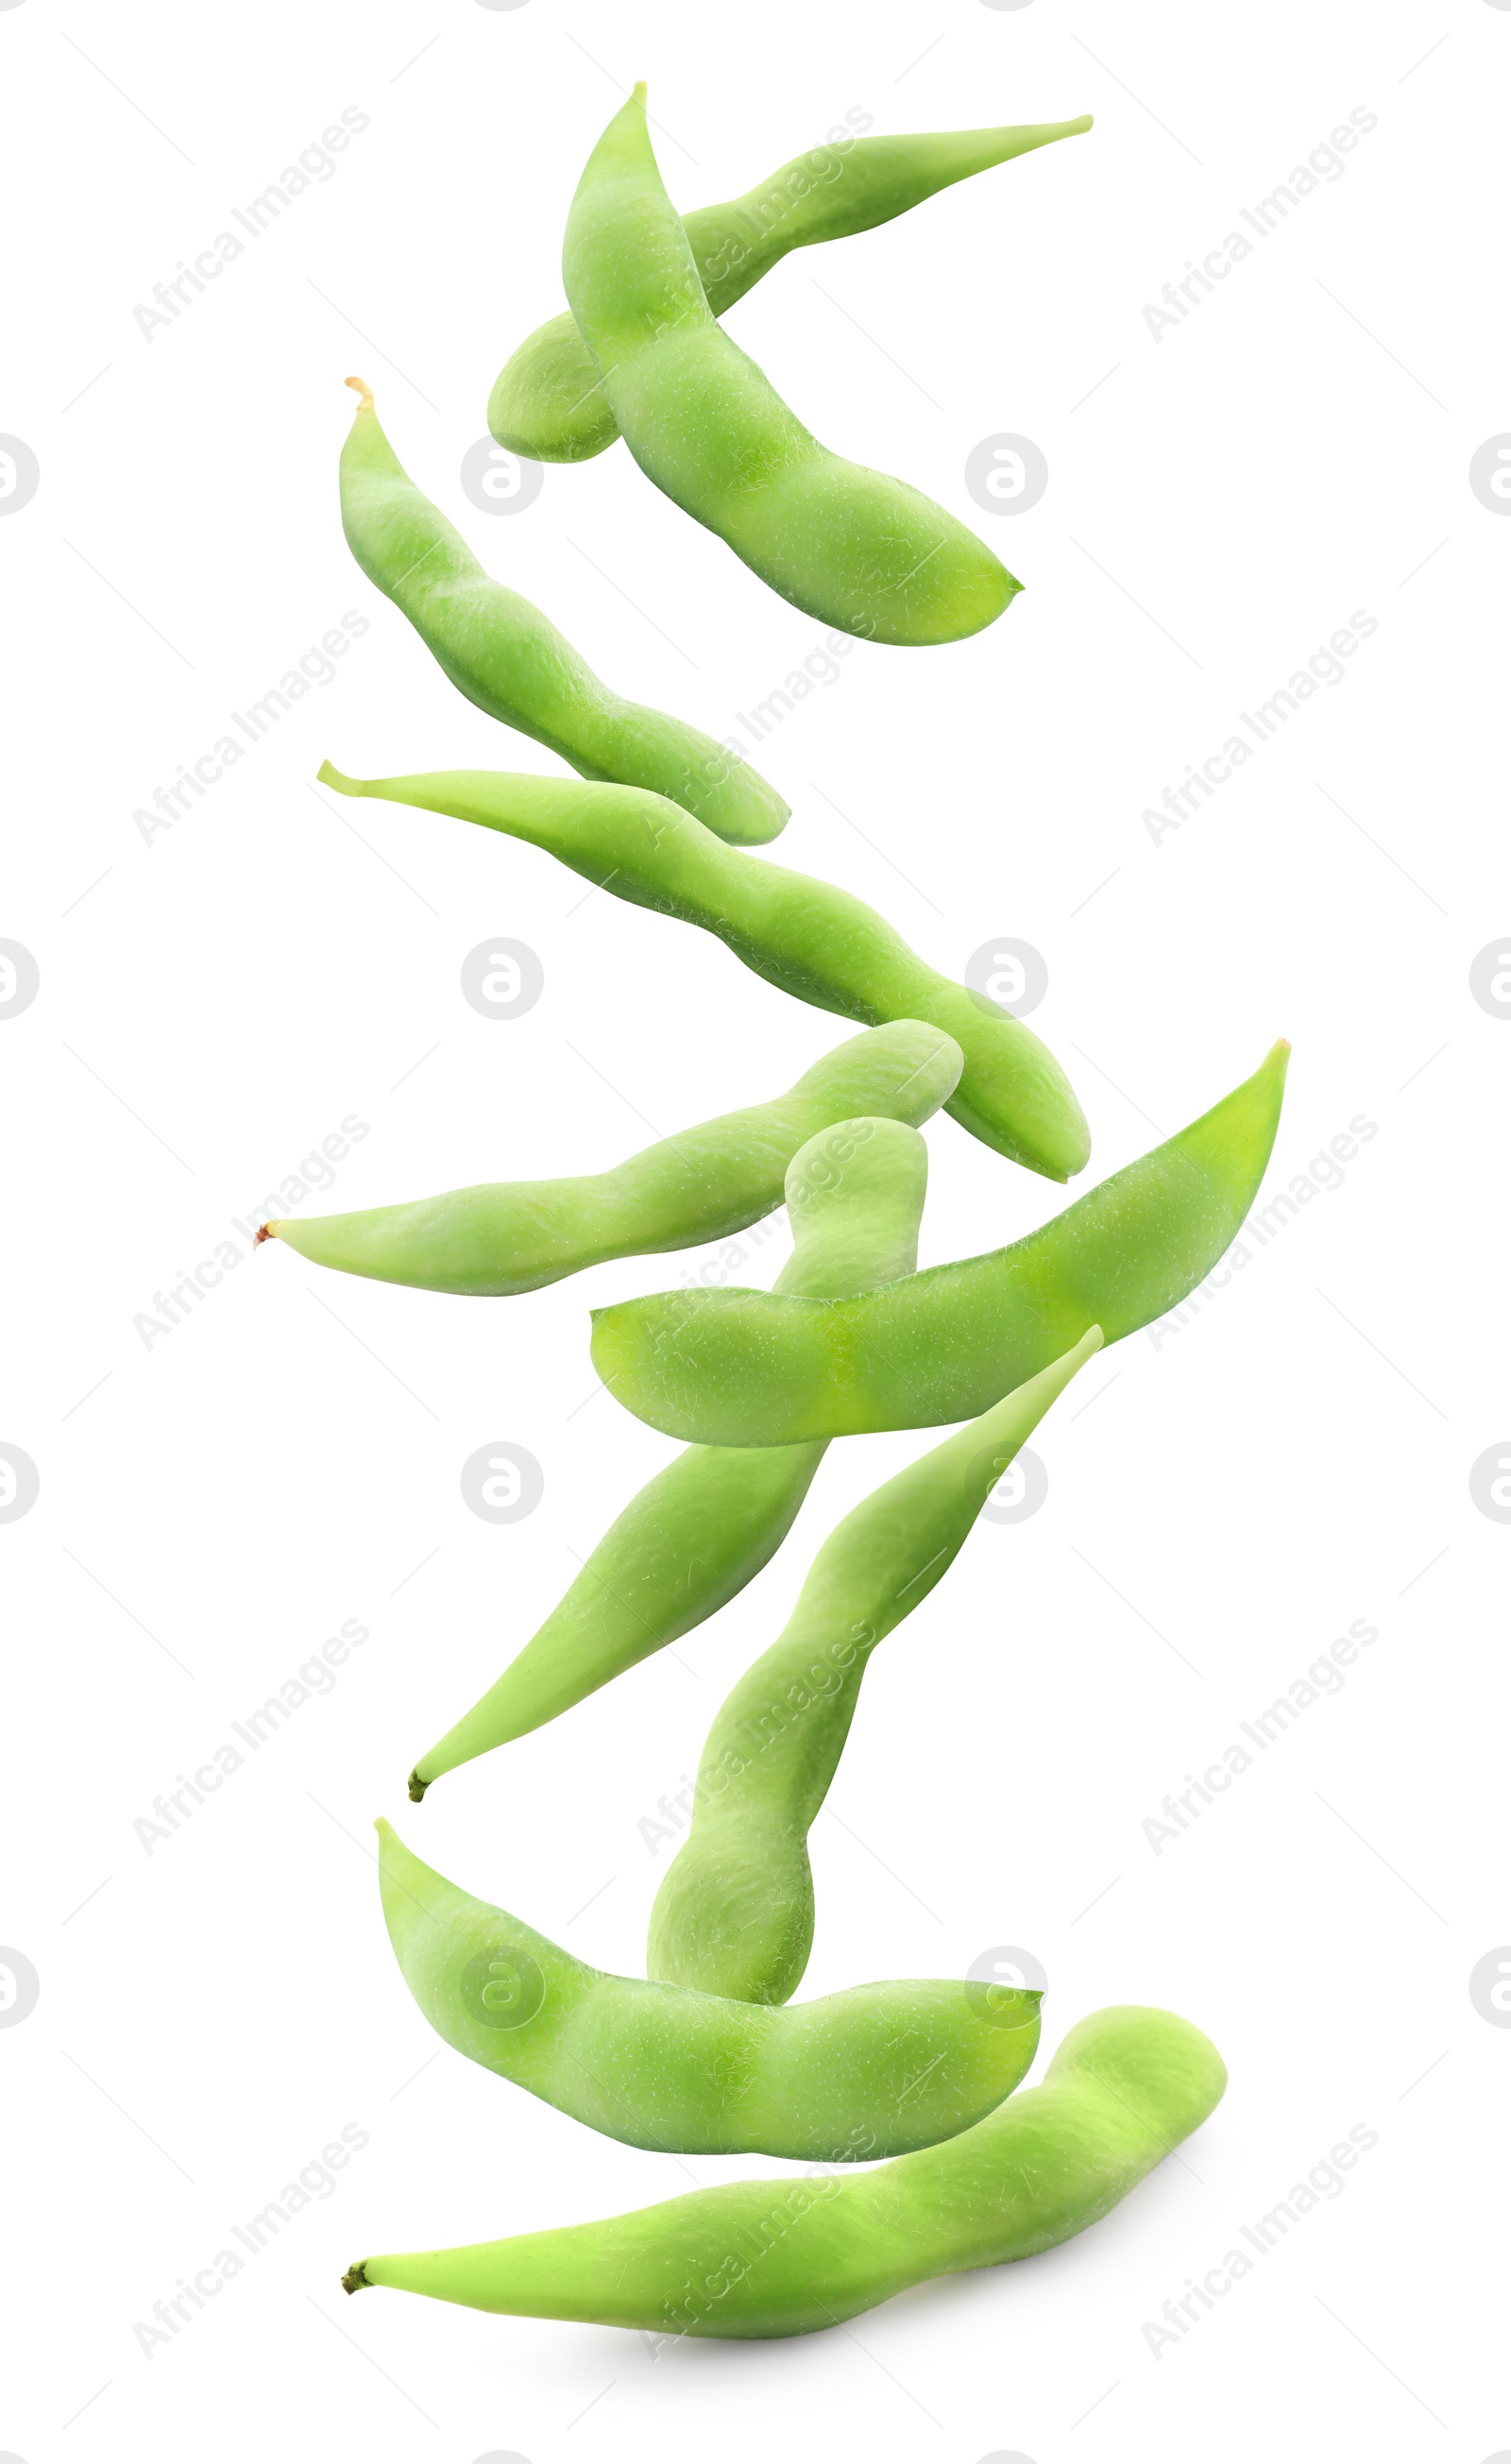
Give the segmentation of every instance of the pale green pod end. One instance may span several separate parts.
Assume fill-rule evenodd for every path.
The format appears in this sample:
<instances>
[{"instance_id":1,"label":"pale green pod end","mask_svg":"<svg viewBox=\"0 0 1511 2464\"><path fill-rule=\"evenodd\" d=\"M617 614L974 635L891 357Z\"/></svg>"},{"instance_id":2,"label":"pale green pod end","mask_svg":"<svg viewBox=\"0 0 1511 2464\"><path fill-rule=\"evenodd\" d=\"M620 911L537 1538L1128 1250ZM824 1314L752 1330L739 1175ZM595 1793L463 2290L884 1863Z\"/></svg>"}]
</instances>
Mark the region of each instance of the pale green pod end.
<instances>
[{"instance_id":1,"label":"pale green pod end","mask_svg":"<svg viewBox=\"0 0 1511 2464\"><path fill-rule=\"evenodd\" d=\"M570 312L555 317L525 339L499 372L490 395L486 424L494 440L506 450L532 461L571 464L591 459L618 441L618 427Z\"/></svg>"},{"instance_id":2,"label":"pale green pod end","mask_svg":"<svg viewBox=\"0 0 1511 2464\"><path fill-rule=\"evenodd\" d=\"M892 1118L877 1117L842 1121L817 1133L799 1149L786 1171L784 1194L796 1250L774 1287L780 1291L800 1290L806 1297L843 1297L870 1290L916 1271L917 1243L928 1181L928 1147L917 1131Z\"/></svg>"}]
</instances>

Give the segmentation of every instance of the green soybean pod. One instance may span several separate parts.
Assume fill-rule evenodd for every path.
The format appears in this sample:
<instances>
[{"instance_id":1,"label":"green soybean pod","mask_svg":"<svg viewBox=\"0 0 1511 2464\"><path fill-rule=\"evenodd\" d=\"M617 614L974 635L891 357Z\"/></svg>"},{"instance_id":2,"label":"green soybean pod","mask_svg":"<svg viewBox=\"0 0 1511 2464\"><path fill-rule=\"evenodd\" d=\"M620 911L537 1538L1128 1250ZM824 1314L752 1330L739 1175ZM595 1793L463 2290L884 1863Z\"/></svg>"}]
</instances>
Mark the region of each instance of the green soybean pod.
<instances>
[{"instance_id":1,"label":"green soybean pod","mask_svg":"<svg viewBox=\"0 0 1511 2464\"><path fill-rule=\"evenodd\" d=\"M407 1783L414 1802L445 1772L537 1728L715 1614L765 1567L790 1529L826 1448L819 1442L774 1449L688 1448L643 1487L598 1543L562 1598L488 1692L417 1764ZM786 1191L794 1248L776 1288L816 1296L857 1292L914 1271L927 1178L927 1147L914 1129L879 1117L835 1124L805 1143L787 1171Z\"/></svg>"},{"instance_id":2,"label":"green soybean pod","mask_svg":"<svg viewBox=\"0 0 1511 2464\"><path fill-rule=\"evenodd\" d=\"M818 1061L784 1095L674 1134L602 1174L534 1181L477 1185L428 1199L335 1216L272 1220L260 1231L320 1265L412 1287L487 1298L522 1294L605 1261L685 1248L730 1237L771 1213L781 1201L785 1170L807 1138L850 1117L883 1115L916 1127L936 1111L956 1085L963 1060L952 1038L920 1021L896 1021L849 1039Z\"/></svg>"},{"instance_id":3,"label":"green soybean pod","mask_svg":"<svg viewBox=\"0 0 1511 2464\"><path fill-rule=\"evenodd\" d=\"M407 477L378 419L370 387L360 378L346 380L362 397L339 460L340 504L345 538L360 567L409 621L449 680L484 713L546 746L585 778L625 783L668 796L722 839L744 845L769 841L782 829L791 809L764 779L736 754L677 717L614 694L539 608L488 576L454 527Z\"/></svg>"},{"instance_id":4,"label":"green soybean pod","mask_svg":"<svg viewBox=\"0 0 1511 2464\"><path fill-rule=\"evenodd\" d=\"M820 1550L782 1636L741 1678L713 1721L699 1765L690 1832L664 1877L650 1918L646 1974L708 1992L760 2003L784 2003L801 1980L812 1946L815 1907L807 1838L839 1765L870 1654L929 1595L952 1566L997 1480L1059 1395L1102 1342L1095 1327L1066 1355L872 1493L843 1519Z\"/></svg>"},{"instance_id":5,"label":"green soybean pod","mask_svg":"<svg viewBox=\"0 0 1511 2464\"><path fill-rule=\"evenodd\" d=\"M1066 121L925 134L838 138L794 159L739 198L687 213L683 226L711 311L718 319L791 251L871 231L966 178L1091 127L1087 116ZM618 440L619 428L571 312L543 323L517 347L495 380L488 408L488 427L498 443L517 454L545 463L591 459Z\"/></svg>"},{"instance_id":6,"label":"green soybean pod","mask_svg":"<svg viewBox=\"0 0 1511 2464\"><path fill-rule=\"evenodd\" d=\"M719 537L774 590L823 624L882 643L926 645L958 640L993 623L1021 586L977 537L939 505L897 479L842 459L813 438L756 366L723 331L709 305L688 240L660 179L646 122L644 83L598 141L568 212L562 262L566 297L622 434L640 468L671 500Z\"/></svg>"},{"instance_id":7,"label":"green soybean pod","mask_svg":"<svg viewBox=\"0 0 1511 2464\"><path fill-rule=\"evenodd\" d=\"M444 772L364 781L348 778L326 761L318 779L343 794L392 800L499 831L545 850L588 880L633 904L678 917L715 935L754 972L799 999L868 1025L904 1018L925 1021L953 1038L965 1058L960 1081L946 1110L983 1143L1050 1178L1063 1181L1084 1167L1090 1137L1075 1094L1055 1058L1024 1023L922 961L874 910L836 887L720 844L671 803L631 788L490 772Z\"/></svg>"},{"instance_id":8,"label":"green soybean pod","mask_svg":"<svg viewBox=\"0 0 1511 2464\"><path fill-rule=\"evenodd\" d=\"M593 1359L603 1383L621 1403L668 1435L712 1444L762 1446L961 1419L1059 1356L1093 1323L1114 1343L1170 1310L1212 1272L1234 1241L1258 1192L1277 1132L1290 1045L1279 1041L1256 1073L1201 1117L1018 1243L981 1256L932 1268L856 1301L812 1302L744 1290L660 1293L594 1311Z\"/></svg>"},{"instance_id":9,"label":"green soybean pod","mask_svg":"<svg viewBox=\"0 0 1511 2464\"><path fill-rule=\"evenodd\" d=\"M805 2333L841 2323L931 2277L1019 2260L1062 2243L1102 2218L1214 2111L1227 2083L1219 2053L1191 2023L1161 2010L1126 2006L1094 2013L1067 2034L1040 2085L1015 2096L959 2136L858 2175L717 2185L619 2217L451 2250L392 2254L360 2260L341 2279L347 2292L381 2284L496 2313L618 2325L663 2337L767 2338Z\"/></svg>"},{"instance_id":10,"label":"green soybean pod","mask_svg":"<svg viewBox=\"0 0 1511 2464\"><path fill-rule=\"evenodd\" d=\"M404 1978L427 2021L451 2048L593 2128L628 2145L682 2153L761 2154L810 2161L857 2162L930 2145L976 2123L1016 2088L1034 2057L1039 2033L1038 1992L1011 1990L990 2005L974 1984L953 1978L868 1984L790 2010L758 2009L672 1986L609 1974L587 1966L508 1912L472 1898L421 1861L380 1819L380 1874L384 1921Z\"/></svg>"}]
</instances>

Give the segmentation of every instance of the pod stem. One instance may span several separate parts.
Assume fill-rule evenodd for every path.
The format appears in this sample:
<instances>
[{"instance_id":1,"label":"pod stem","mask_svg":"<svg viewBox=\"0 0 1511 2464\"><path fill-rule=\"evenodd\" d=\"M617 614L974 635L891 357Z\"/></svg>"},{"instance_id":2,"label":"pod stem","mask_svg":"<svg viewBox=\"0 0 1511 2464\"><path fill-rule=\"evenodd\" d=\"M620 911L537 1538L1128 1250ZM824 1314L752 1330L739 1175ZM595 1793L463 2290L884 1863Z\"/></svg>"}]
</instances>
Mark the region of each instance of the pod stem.
<instances>
[{"instance_id":1,"label":"pod stem","mask_svg":"<svg viewBox=\"0 0 1511 2464\"><path fill-rule=\"evenodd\" d=\"M340 2282L343 2290L349 2295L361 2289L370 2289L370 2280L366 2276L364 2262L358 2262L342 2276Z\"/></svg>"},{"instance_id":2,"label":"pod stem","mask_svg":"<svg viewBox=\"0 0 1511 2464\"><path fill-rule=\"evenodd\" d=\"M411 1802L418 1803L422 1801L426 1793L427 1783L422 1779L417 1770L411 1771L407 1783L408 1795Z\"/></svg>"}]
</instances>

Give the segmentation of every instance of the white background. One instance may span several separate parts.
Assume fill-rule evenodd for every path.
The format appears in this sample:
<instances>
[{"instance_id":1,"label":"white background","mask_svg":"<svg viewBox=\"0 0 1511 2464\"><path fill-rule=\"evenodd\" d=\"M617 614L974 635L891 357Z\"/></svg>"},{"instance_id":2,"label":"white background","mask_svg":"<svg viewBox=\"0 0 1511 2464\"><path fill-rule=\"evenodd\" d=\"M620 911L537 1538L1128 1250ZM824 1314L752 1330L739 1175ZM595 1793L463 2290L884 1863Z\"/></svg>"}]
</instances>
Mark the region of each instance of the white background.
<instances>
[{"instance_id":1,"label":"white background","mask_svg":"<svg viewBox=\"0 0 1511 2464\"><path fill-rule=\"evenodd\" d=\"M1470 961L1505 925L1505 522L1470 494L1469 455L1511 422L1503 270L1511 15L1479 0L1287 0L1258 13L1051 0L721 12L582 0L399 0L235 12L28 0L2 12L9 350L0 422L39 458L35 498L0 526L14 839L0 930L36 955L41 993L4 1027L8 1367L0 1435L40 1466L40 1500L0 1534L11 1602L1 1936L38 1970L38 2007L0 2039L9 2105L2 2446L26 2459L354 2453L374 2459L849 2453L947 2459L1362 2453L1468 2464L1511 2445L1503 2365L1506 2034L1471 2007L1470 1968L1511 1935L1505 1856L1504 1529L1474 1507L1469 1466L1508 1432L1502 1291L1507 1025L1470 999ZM350 1112L368 1124L325 1208L603 1166L662 1132L777 1092L842 1033L683 927L593 896L545 857L441 819L313 793L315 768L553 767L462 701L347 557L335 500L350 369L369 377L397 451L502 578L538 601L617 687L721 733L807 656L820 632L647 487L623 450L547 476L517 518L477 513L457 483L499 362L559 301L559 231L582 160L632 77L646 76L668 186L688 207L739 191L859 107L881 131L1097 114L1092 135L1001 168L859 240L783 263L730 323L825 441L924 487L985 533L1028 587L987 634L928 653L860 645L761 749L796 811L776 857L869 897L943 969L1009 933L1048 959L1040 1029L1077 1081L1096 1139L1087 1186L1208 1106L1287 1033L1296 1050L1270 1192L1364 1113L1378 1129L1356 1161L1175 1334L1136 1336L1087 1372L1040 1434L1049 1502L1025 1525L979 1527L947 1581L879 1656L814 1848L820 1924L805 1996L876 1975L957 1974L992 1945L1030 1946L1049 1969L1044 2049L1099 2004L1169 2004L1214 2035L1233 2084L1200 2136L1084 2240L1015 2270L944 2281L791 2345L679 2345L338 2289L359 2252L473 2240L616 2211L761 2167L620 2149L434 2046L383 1940L367 1826L381 1810L449 1874L604 1966L636 1973L661 1871L636 1826L681 1781L732 1679L777 1633L821 1536L920 1441L884 1435L834 1450L780 1558L714 1623L558 1723L405 1805L405 1772L531 1633L611 1515L672 1449L594 1390L587 1306L675 1281L683 1261L631 1262L491 1306L335 1278L265 1247L149 1349L132 1323ZM349 1617L371 1628L338 1682L149 1857L132 1825ZM1347 1682L1157 1857L1144 1822L1357 1618L1379 1629ZM1378 631L1195 820L1155 844L1140 817L1360 608ZM320 182L150 342L132 312L349 105L371 122ZM351 608L368 631L190 816L146 844L132 816ZM1063 1201L940 1120L923 1260L996 1246ZM369 2143L265 2255L146 2359L135 2324L350 2123ZM1140 312L1359 106L1379 125L1213 297L1156 342ZM1358 2123L1379 2144L1256 2271L1156 2359L1142 2329ZM540 954L545 996L512 1024L462 1003L461 958L498 933ZM493 1439L538 1456L544 1503L501 1529L463 1506L460 1463ZM972 505L965 456L1001 430L1041 445L1049 492L1018 520Z\"/></svg>"}]
</instances>

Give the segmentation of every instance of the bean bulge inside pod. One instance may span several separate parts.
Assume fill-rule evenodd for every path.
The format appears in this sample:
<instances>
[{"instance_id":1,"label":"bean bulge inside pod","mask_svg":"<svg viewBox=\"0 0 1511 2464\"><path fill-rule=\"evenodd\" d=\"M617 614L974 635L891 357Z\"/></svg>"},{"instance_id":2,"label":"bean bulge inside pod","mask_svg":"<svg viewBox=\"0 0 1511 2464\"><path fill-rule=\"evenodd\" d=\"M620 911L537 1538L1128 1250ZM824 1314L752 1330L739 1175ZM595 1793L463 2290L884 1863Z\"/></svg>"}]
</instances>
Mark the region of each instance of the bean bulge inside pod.
<instances>
[{"instance_id":1,"label":"bean bulge inside pod","mask_svg":"<svg viewBox=\"0 0 1511 2464\"><path fill-rule=\"evenodd\" d=\"M1209 2118L1223 2095L1227 2073L1216 2048L1193 2025L1169 2012L1134 2006L1103 2010L1081 2021L1059 2046L1042 2083L1011 2098L957 2137L860 2173L721 2184L624 2215L452 2249L390 2253L359 2260L341 2279L347 2292L382 2285L496 2313L640 2329L658 2355L682 2336L756 2340L809 2333L841 2324L910 2287L948 2274L1000 2266L1050 2249L1093 2226Z\"/></svg>"},{"instance_id":2,"label":"bean bulge inside pod","mask_svg":"<svg viewBox=\"0 0 1511 2464\"><path fill-rule=\"evenodd\" d=\"M1090 116L1059 122L916 134L857 136L836 127L824 143L791 161L741 197L685 214L683 226L712 314L719 319L789 252L871 231L962 180L1090 128ZM542 461L572 462L591 458L618 441L617 424L575 319L568 312L544 322L516 348L495 381L488 407L488 427L498 443L520 456Z\"/></svg>"},{"instance_id":3,"label":"bean bulge inside pod","mask_svg":"<svg viewBox=\"0 0 1511 2464\"><path fill-rule=\"evenodd\" d=\"M700 1758L689 1837L674 1857L657 1894L648 1929L647 1973L717 1993L764 2002L783 2003L803 1977L814 1935L815 1899L807 1841L844 1749L869 1657L879 1643L915 1612L948 1573L997 1482L1065 1386L1102 1345L1095 1327L1063 1357L887 1483L848 1513L820 1549L781 1638L742 1677L716 1716Z\"/></svg>"},{"instance_id":4,"label":"bean bulge inside pod","mask_svg":"<svg viewBox=\"0 0 1511 2464\"><path fill-rule=\"evenodd\" d=\"M585 778L624 782L667 795L726 842L758 845L778 834L789 816L788 803L736 753L678 717L614 693L539 607L488 576L453 525L408 477L379 421L370 386L356 377L346 381L362 397L339 465L341 513L346 540L361 568L406 618L452 684L489 716L537 740Z\"/></svg>"},{"instance_id":5,"label":"bean bulge inside pod","mask_svg":"<svg viewBox=\"0 0 1511 2464\"><path fill-rule=\"evenodd\" d=\"M856 2162L929 2145L975 2123L1016 2088L1031 2063L1039 2036L1039 1992L948 1979L868 1984L793 2009L767 2009L593 1969L504 1910L470 1897L412 1854L385 1822L379 1821L380 1878L385 1922L404 1978L431 2026L455 2050L603 2134L632 2146L687 2153L753 2153L821 2163Z\"/></svg>"},{"instance_id":6,"label":"bean bulge inside pod","mask_svg":"<svg viewBox=\"0 0 1511 2464\"><path fill-rule=\"evenodd\" d=\"M980 539L935 502L898 479L843 459L821 445L786 406L758 366L726 335L710 307L686 233L661 180L646 125L644 83L609 124L589 160L568 214L562 257L563 288L622 434L642 470L670 499L718 536L771 587L817 620L876 642L918 646L956 641L993 623L1021 587Z\"/></svg>"},{"instance_id":7,"label":"bean bulge inside pod","mask_svg":"<svg viewBox=\"0 0 1511 2464\"><path fill-rule=\"evenodd\" d=\"M920 1021L898 1021L851 1038L821 1058L784 1095L672 1134L602 1173L538 1180L481 1184L426 1199L328 1217L273 1219L260 1231L318 1265L404 1286L479 1298L520 1295L605 1261L703 1245L744 1230L781 1204L785 1173L808 1138L826 1139L848 1119L882 1116L916 1128L949 1100L964 1060L953 1038Z\"/></svg>"},{"instance_id":8,"label":"bean bulge inside pod","mask_svg":"<svg viewBox=\"0 0 1511 2464\"><path fill-rule=\"evenodd\" d=\"M809 1301L735 1288L659 1293L594 1311L593 1362L618 1401L668 1435L708 1444L770 1446L869 1431L953 1422L987 1408L994 1398L1048 1364L1096 1323L1111 1344L1172 1309L1210 1274L1235 1241L1260 1186L1279 1123L1290 1045L1281 1041L1250 1078L1195 1121L1020 1241L992 1253L931 1268L855 1300Z\"/></svg>"},{"instance_id":9,"label":"bean bulge inside pod","mask_svg":"<svg viewBox=\"0 0 1511 2464\"><path fill-rule=\"evenodd\" d=\"M821 1442L767 1450L688 1447L645 1485L594 1549L559 1603L480 1701L421 1757L409 1778L410 1797L419 1802L432 1782L463 1763L528 1733L712 1616L758 1573L778 1549L799 1510L825 1450ZM884 1117L839 1122L806 1141L789 1165L785 1186L794 1250L777 1279L777 1288L814 1296L857 1292L914 1271L927 1180L928 1149L915 1129Z\"/></svg>"},{"instance_id":10,"label":"bean bulge inside pod","mask_svg":"<svg viewBox=\"0 0 1511 2464\"><path fill-rule=\"evenodd\" d=\"M1083 1168L1090 1152L1089 1133L1077 1098L1056 1058L1022 1021L921 960L879 913L834 885L786 869L766 857L722 845L670 801L628 787L492 772L444 772L368 780L351 779L326 761L318 778L345 796L381 798L460 819L542 849L614 896L708 930L752 971L801 1001L870 1026L886 1020L919 1019L950 1034L965 1056L961 1078L946 1109L983 1143L1050 1178L1064 1181Z\"/></svg>"}]
</instances>

